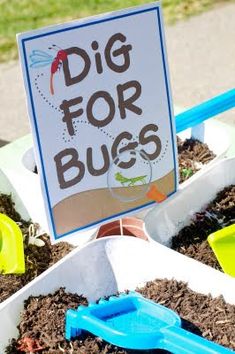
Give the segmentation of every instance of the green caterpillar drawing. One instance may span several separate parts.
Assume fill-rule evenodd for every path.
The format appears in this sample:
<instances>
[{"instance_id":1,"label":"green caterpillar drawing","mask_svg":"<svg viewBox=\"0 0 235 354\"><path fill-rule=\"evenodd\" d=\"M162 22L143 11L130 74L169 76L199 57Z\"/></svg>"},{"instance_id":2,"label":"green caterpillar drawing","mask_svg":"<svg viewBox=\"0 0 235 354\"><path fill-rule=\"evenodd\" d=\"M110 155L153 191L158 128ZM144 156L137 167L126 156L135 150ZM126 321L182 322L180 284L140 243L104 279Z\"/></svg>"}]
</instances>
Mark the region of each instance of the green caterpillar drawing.
<instances>
[{"instance_id":1,"label":"green caterpillar drawing","mask_svg":"<svg viewBox=\"0 0 235 354\"><path fill-rule=\"evenodd\" d=\"M147 175L139 176L131 178L124 177L120 172L117 172L115 175L115 179L123 185L121 186L125 186L126 183L128 187L129 186L134 186L136 183L141 182L143 184L147 183L146 182L145 177L146 179Z\"/></svg>"}]
</instances>

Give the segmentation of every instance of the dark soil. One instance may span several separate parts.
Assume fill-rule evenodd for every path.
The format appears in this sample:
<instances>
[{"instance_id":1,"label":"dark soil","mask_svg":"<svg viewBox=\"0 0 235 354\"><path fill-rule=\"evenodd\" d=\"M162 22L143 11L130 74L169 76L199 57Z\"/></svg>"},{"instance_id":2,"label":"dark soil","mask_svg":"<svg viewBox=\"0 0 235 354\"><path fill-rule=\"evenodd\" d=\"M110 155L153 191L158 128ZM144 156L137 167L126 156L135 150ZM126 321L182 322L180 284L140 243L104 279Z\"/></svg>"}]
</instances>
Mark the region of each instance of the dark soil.
<instances>
[{"instance_id":1,"label":"dark soil","mask_svg":"<svg viewBox=\"0 0 235 354\"><path fill-rule=\"evenodd\" d=\"M214 200L207 206L205 210L195 214L190 224L182 229L177 235L172 238L172 248L177 251L193 258L221 271L221 268L216 258L207 241L209 234L231 224L235 223L235 185L231 186L227 187L217 194Z\"/></svg>"},{"instance_id":2,"label":"dark soil","mask_svg":"<svg viewBox=\"0 0 235 354\"><path fill-rule=\"evenodd\" d=\"M4 214L8 216L14 220L15 222L19 222L23 223L27 225L28 223L23 221L21 218L20 214L15 210L15 204L14 204L10 195L2 194L0 192L0 213Z\"/></svg>"},{"instance_id":3,"label":"dark soil","mask_svg":"<svg viewBox=\"0 0 235 354\"><path fill-rule=\"evenodd\" d=\"M34 297L30 297L25 303L25 307L21 317L21 321L18 327L19 331L19 335L18 339L13 339L10 346L7 349L6 353L11 354L30 353L30 345L32 353L51 354L67 353L68 354L95 354L99 353L108 354L169 353L168 351L152 350L146 351L126 350L113 346L94 336L86 333L73 341L69 342L64 339L64 321L65 313L68 308L77 308L77 306L87 304L86 300L82 297L75 294L66 293L64 289L60 289L52 295ZM182 327L194 333L225 346L235 349L235 306L227 304L222 297L215 298L197 293L189 289L186 283L163 279L147 283L145 287L138 290L142 295L175 311L182 317Z\"/></svg>"},{"instance_id":4,"label":"dark soil","mask_svg":"<svg viewBox=\"0 0 235 354\"><path fill-rule=\"evenodd\" d=\"M67 243L63 242L53 245L50 242L49 236L45 234L39 237L46 243L41 248L34 245L28 244L29 230L30 222L24 221L16 211L10 195L0 194L0 212L10 217L15 221L16 221L21 229L24 236L24 249L25 253L26 273L18 275L12 274L8 275L4 274L0 274L0 303L5 300L28 283L59 260L67 254L73 249L73 246ZM34 228L38 228L38 224L34 224Z\"/></svg>"},{"instance_id":5,"label":"dark soil","mask_svg":"<svg viewBox=\"0 0 235 354\"><path fill-rule=\"evenodd\" d=\"M215 154L211 151L209 149L207 145L197 140L191 139L187 139L183 141L177 136L178 156L180 184L189 178L199 170L201 169L202 165L206 164L215 158Z\"/></svg>"},{"instance_id":6,"label":"dark soil","mask_svg":"<svg viewBox=\"0 0 235 354\"><path fill-rule=\"evenodd\" d=\"M215 154L208 148L207 144L201 143L200 141L192 139L187 139L183 141L177 136L178 157L180 184L189 178L199 170L201 169L202 165L206 164L215 158ZM38 173L37 166L35 166L33 172L37 174Z\"/></svg>"}]
</instances>

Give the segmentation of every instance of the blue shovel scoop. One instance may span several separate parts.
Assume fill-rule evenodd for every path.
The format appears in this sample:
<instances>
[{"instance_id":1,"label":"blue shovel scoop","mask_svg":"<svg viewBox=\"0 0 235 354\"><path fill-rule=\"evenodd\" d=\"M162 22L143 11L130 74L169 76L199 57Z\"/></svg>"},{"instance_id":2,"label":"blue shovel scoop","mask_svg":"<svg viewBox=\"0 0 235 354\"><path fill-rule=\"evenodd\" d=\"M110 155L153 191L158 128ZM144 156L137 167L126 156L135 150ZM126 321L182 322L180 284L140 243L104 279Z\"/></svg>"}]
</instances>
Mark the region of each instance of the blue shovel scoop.
<instances>
[{"instance_id":1,"label":"blue shovel scoop","mask_svg":"<svg viewBox=\"0 0 235 354\"><path fill-rule=\"evenodd\" d=\"M66 332L65 336L67 340L79 336L83 330L90 332L95 335L114 345L125 348L142 350L153 349L164 349L176 354L205 354L234 353L232 351L185 330L181 328L181 322L180 318L176 313L169 309L152 301L146 299L136 292L128 294L123 294L117 297L110 297L109 300L100 300L98 304L91 304L87 307L80 306L77 310L68 310L66 314Z\"/></svg>"}]
</instances>

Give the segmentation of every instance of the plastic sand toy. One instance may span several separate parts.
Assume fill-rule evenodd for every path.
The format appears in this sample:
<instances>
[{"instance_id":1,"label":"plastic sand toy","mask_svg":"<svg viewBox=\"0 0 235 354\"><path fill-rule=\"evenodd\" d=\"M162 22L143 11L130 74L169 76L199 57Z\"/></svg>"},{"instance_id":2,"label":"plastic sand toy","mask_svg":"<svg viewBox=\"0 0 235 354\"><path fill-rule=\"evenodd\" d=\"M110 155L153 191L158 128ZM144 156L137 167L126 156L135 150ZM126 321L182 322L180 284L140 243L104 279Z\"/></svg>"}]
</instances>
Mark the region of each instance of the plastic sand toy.
<instances>
[{"instance_id":1,"label":"plastic sand toy","mask_svg":"<svg viewBox=\"0 0 235 354\"><path fill-rule=\"evenodd\" d=\"M235 277L235 224L233 224L209 235L207 239L219 263L221 267L225 273L234 277Z\"/></svg>"},{"instance_id":2,"label":"plastic sand toy","mask_svg":"<svg viewBox=\"0 0 235 354\"><path fill-rule=\"evenodd\" d=\"M24 249L23 244L23 236L21 231L19 227L12 219L5 215L0 213L0 272L4 274L15 274L24 273L25 271Z\"/></svg>"},{"instance_id":3,"label":"plastic sand toy","mask_svg":"<svg viewBox=\"0 0 235 354\"><path fill-rule=\"evenodd\" d=\"M181 132L186 129L200 124L206 120L219 114L225 111L235 107L235 89L230 90L224 93L214 97L198 105L179 114L175 117L176 129L177 133Z\"/></svg>"},{"instance_id":4,"label":"plastic sand toy","mask_svg":"<svg viewBox=\"0 0 235 354\"><path fill-rule=\"evenodd\" d=\"M123 294L117 297L110 297L109 300L100 300L98 304L91 304L87 307L80 306L77 310L68 310L66 314L66 339L69 340L80 335L82 331L87 331L114 345L125 348L145 350L150 349L164 349L177 354L207 354L232 353L232 351L185 330L181 328L181 322L180 318L176 313L169 309L152 301L146 299L137 293L132 293L128 294Z\"/></svg>"}]
</instances>

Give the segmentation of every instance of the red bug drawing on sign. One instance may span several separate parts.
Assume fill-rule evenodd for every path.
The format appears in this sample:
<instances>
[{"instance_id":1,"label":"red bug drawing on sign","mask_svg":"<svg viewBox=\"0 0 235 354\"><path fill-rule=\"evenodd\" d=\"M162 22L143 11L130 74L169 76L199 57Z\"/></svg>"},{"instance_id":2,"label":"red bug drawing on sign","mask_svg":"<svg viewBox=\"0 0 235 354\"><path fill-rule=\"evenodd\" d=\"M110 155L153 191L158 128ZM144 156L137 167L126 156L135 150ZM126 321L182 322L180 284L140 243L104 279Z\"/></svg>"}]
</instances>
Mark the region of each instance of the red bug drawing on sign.
<instances>
[{"instance_id":1,"label":"red bug drawing on sign","mask_svg":"<svg viewBox=\"0 0 235 354\"><path fill-rule=\"evenodd\" d=\"M39 50L33 50L29 57L31 62L30 67L33 68L37 68L46 66L51 64L50 81L50 91L53 96L54 94L54 88L53 79L56 72L60 71L61 66L63 62L67 59L67 55L66 51L53 44L51 48L50 46L49 49L58 51L57 52L57 53L55 57L43 51Z\"/></svg>"}]
</instances>

